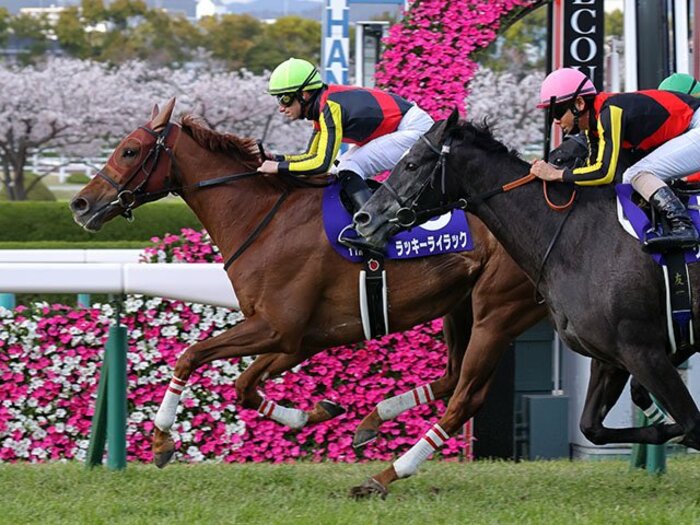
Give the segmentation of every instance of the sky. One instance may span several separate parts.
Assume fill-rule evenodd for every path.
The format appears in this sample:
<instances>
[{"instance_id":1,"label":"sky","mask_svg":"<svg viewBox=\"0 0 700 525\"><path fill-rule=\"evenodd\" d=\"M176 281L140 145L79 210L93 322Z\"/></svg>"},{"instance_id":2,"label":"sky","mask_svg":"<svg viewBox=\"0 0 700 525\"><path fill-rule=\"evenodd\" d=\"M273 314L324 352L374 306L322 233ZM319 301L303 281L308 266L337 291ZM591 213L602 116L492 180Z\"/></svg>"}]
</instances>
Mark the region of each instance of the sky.
<instances>
[{"instance_id":1,"label":"sky","mask_svg":"<svg viewBox=\"0 0 700 525\"><path fill-rule=\"evenodd\" d=\"M621 10L623 9L623 0L605 0L604 7L605 11L613 11L618 9Z\"/></svg>"}]
</instances>

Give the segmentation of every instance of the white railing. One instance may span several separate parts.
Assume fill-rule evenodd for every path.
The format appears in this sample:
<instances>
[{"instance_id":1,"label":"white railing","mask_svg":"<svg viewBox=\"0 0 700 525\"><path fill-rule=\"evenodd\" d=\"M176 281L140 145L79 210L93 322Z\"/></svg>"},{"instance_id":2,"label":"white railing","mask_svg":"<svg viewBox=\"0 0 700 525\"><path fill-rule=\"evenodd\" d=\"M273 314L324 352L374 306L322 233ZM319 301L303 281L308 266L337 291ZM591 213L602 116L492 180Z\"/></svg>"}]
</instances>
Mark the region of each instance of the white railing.
<instances>
[{"instance_id":1,"label":"white railing","mask_svg":"<svg viewBox=\"0 0 700 525\"><path fill-rule=\"evenodd\" d=\"M238 309L238 302L230 282L221 264L136 264L141 250L0 250L0 293L84 293L141 294Z\"/></svg>"},{"instance_id":2,"label":"white railing","mask_svg":"<svg viewBox=\"0 0 700 525\"><path fill-rule=\"evenodd\" d=\"M65 183L68 176L74 173L80 173L90 177L101 167L106 163L108 156L93 157L87 158L69 158L62 155L54 156L47 156L35 154L31 156L26 168L36 174L45 174L43 173L55 174L61 184Z\"/></svg>"}]
</instances>

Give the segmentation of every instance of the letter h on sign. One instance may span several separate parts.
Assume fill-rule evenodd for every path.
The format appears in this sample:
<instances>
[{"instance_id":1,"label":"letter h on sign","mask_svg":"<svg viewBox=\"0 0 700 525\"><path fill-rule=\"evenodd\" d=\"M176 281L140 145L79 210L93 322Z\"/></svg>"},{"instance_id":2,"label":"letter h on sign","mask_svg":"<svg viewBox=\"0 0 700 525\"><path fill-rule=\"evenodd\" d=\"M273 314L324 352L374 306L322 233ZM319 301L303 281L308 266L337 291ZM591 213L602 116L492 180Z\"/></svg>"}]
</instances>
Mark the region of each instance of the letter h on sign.
<instances>
[{"instance_id":1,"label":"letter h on sign","mask_svg":"<svg viewBox=\"0 0 700 525\"><path fill-rule=\"evenodd\" d=\"M349 84L348 72L349 68L349 15L348 0L325 0L325 15L323 19L322 72L325 83Z\"/></svg>"}]
</instances>

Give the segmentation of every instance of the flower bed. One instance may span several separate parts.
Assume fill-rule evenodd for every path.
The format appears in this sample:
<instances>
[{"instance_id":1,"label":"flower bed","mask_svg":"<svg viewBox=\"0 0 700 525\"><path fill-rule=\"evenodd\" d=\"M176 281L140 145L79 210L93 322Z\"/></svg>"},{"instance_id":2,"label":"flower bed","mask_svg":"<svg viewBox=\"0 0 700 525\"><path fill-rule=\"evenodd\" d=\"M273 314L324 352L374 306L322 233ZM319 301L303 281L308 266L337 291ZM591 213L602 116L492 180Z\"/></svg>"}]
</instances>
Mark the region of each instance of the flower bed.
<instances>
[{"instance_id":1,"label":"flower bed","mask_svg":"<svg viewBox=\"0 0 700 525\"><path fill-rule=\"evenodd\" d=\"M381 400L441 376L447 359L439 320L400 334L390 334L380 340L326 350L279 378L270 379L262 386L265 396L282 404L307 409L323 398L334 400L349 409L347 413L331 421L295 431L237 406L234 382L253 358L215 362L200 369L190 381L180 406L174 432L183 461L217 460L230 462L261 461L281 462L302 458L313 460L352 461L357 459L350 442L357 424ZM110 304L78 309L60 305L36 304L29 308L0 309L0 461L47 461L85 457L106 336L114 313ZM121 322L128 327L128 460L151 461L150 440L155 415L178 356L188 345L218 333L242 320L240 314L227 309L131 295L125 303ZM388 460L411 445L434 423L445 405L440 402L416 408L383 426L380 439L366 449L364 458ZM204 234L185 229L181 234L155 239L155 246L144 254L144 260L163 262L214 260L217 256ZM449 440L441 452L443 457L457 458L464 444L460 437Z\"/></svg>"},{"instance_id":2,"label":"flower bed","mask_svg":"<svg viewBox=\"0 0 700 525\"><path fill-rule=\"evenodd\" d=\"M470 57L475 51L485 48L495 39L504 19L517 14L524 9L536 4L538 0L462 0L456 1L434 0L414 0L402 20L390 29L389 36L385 39L386 49L377 68L376 77L377 84L417 103L436 119L445 118L456 107L463 111L467 91L466 87L476 70L478 64Z\"/></svg>"}]
</instances>

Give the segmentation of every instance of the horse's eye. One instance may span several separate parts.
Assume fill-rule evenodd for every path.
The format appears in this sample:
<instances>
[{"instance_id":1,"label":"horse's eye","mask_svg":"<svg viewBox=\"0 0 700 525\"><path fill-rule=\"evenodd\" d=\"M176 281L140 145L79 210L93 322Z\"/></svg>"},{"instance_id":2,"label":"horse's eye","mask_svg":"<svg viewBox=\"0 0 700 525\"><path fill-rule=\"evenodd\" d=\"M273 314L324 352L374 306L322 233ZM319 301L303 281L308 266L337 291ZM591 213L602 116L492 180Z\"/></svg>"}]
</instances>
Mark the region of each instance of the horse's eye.
<instances>
[{"instance_id":1,"label":"horse's eye","mask_svg":"<svg viewBox=\"0 0 700 525\"><path fill-rule=\"evenodd\" d=\"M137 152L135 149L127 148L123 150L123 154L122 154L124 158L131 158L135 157Z\"/></svg>"},{"instance_id":2,"label":"horse's eye","mask_svg":"<svg viewBox=\"0 0 700 525\"><path fill-rule=\"evenodd\" d=\"M411 171L415 171L418 167L415 163L411 162L409 162L406 167L407 170Z\"/></svg>"}]
</instances>

